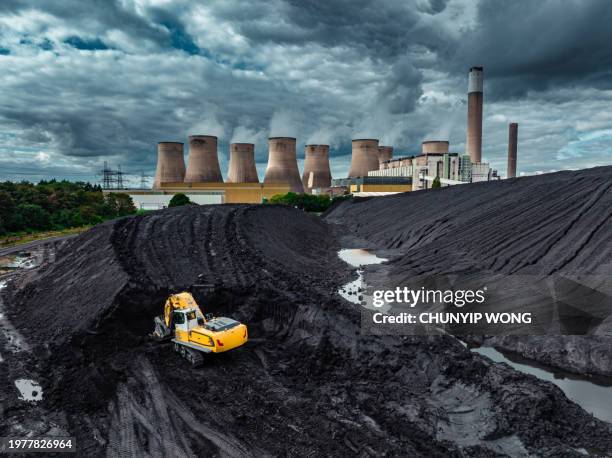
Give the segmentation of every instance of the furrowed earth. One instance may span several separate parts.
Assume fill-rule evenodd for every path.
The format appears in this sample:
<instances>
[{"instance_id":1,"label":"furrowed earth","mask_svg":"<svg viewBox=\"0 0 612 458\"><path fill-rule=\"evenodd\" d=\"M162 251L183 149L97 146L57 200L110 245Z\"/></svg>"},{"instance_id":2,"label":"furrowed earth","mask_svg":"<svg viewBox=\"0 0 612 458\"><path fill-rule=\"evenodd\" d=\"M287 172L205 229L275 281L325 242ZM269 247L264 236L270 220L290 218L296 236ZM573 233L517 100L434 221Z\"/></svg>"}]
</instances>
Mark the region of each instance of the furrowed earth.
<instances>
[{"instance_id":1,"label":"furrowed earth","mask_svg":"<svg viewBox=\"0 0 612 458\"><path fill-rule=\"evenodd\" d=\"M428 242L446 250L443 234L452 228L461 237L461 221L471 209L492 216L479 202L493 200L519 206L508 223L497 217L490 222L519 240L521 216L534 221L524 208L556 206L539 194L551 185L547 176L512 181L515 189L529 188L521 198L513 200L505 182L452 188L360 202L346 202L331 210L323 219L283 206L193 206L170 209L108 222L62 244L50 261L35 269L14 275L2 292L2 312L14 328L13 334L0 332L0 436L63 434L76 436L79 456L331 456L528 456L579 456L584 450L612 454L612 425L596 419L565 397L559 388L473 353L452 336L363 336L359 307L342 299L336 291L355 274L337 255L342 243L358 239L393 256L388 267L404 275L434 263L418 249ZM168 294L191 290L205 313L228 316L248 324L250 340L243 348L207 358L202 368L192 368L166 344L148 336ZM587 267L579 265L605 246L611 206L601 215L594 215L600 202L609 198L610 168L560 175L561 184L594 196L588 209L577 200L566 202L578 228L583 217L592 229L562 268L609 268L609 250ZM536 265L550 253L544 232L535 247L500 253L490 267ZM14 381L29 377L42 385L43 400L34 404L18 400ZM470 261L486 262L477 240L463 246ZM436 212L425 210L430 198L448 206ZM466 208L457 218L450 214L453 198ZM560 230L558 239L574 246L573 232ZM367 282L377 282L376 267L366 271ZM11 347L18 333L25 344ZM484 230L474 238L491 235Z\"/></svg>"}]
</instances>

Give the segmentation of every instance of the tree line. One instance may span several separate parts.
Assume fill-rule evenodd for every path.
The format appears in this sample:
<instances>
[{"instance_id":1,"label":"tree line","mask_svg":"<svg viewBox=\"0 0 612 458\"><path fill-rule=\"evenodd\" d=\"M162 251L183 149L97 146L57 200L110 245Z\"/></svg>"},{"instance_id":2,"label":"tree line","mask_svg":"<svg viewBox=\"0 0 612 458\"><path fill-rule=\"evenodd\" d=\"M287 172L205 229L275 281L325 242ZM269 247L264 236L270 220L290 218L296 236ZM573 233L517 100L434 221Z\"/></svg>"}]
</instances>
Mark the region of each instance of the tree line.
<instances>
[{"instance_id":1,"label":"tree line","mask_svg":"<svg viewBox=\"0 0 612 458\"><path fill-rule=\"evenodd\" d=\"M106 220L135 213L136 209L129 195L120 193L111 193L104 195L100 186L84 182L75 182L50 180L37 183L23 182L18 183L10 182L0 182L0 236L9 233L29 232L49 230L59 230L97 224Z\"/></svg>"}]
</instances>

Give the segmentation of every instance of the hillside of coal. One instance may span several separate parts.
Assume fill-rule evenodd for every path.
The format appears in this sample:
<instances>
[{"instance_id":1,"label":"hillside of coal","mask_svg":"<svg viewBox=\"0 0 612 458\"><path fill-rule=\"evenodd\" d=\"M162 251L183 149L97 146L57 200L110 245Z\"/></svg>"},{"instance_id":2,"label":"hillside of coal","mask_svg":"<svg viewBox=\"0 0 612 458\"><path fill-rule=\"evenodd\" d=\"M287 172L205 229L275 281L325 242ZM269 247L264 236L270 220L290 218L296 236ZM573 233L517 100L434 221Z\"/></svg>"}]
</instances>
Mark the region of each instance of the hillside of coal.
<instances>
[{"instance_id":1,"label":"hillside of coal","mask_svg":"<svg viewBox=\"0 0 612 458\"><path fill-rule=\"evenodd\" d=\"M30 348L10 353L0 332L0 436L59 434L75 436L80 456L481 456L576 456L583 449L612 454L612 426L595 418L567 399L558 388L472 353L451 336L422 337L362 336L359 309L336 294L340 285L351 279L352 271L337 255L340 244L332 228L319 218L291 208L276 206L185 206L122 219L103 224L61 246L52 262L14 278L3 294L0 305ZM204 311L236 318L249 325L249 344L207 359L201 368L192 368L166 344L147 337L168 293L192 290ZM15 393L15 379L30 378L41 384L44 400L34 403L20 401Z\"/></svg>"},{"instance_id":2,"label":"hillside of coal","mask_svg":"<svg viewBox=\"0 0 612 458\"><path fill-rule=\"evenodd\" d=\"M133 335L143 335L150 330L152 316L160 314L167 295L185 290L191 291L197 296L213 287L212 297L206 298L215 313L218 301L223 311L236 313L250 297L291 296L293 291L301 291L307 283L316 283L321 290L332 291L335 283L319 266L324 260L334 271L341 271L342 263L333 253L337 248L335 240L327 236L327 227L318 219L282 206L257 208L244 206L202 207L191 206L183 209L172 209L140 217L126 218L104 224L69 242L57 255L57 260L20 280L14 299L21 306L13 311L15 319L22 324L24 331L55 345L75 337L104 331L108 323L113 330L120 326ZM229 291L235 298L222 305Z\"/></svg>"},{"instance_id":3,"label":"hillside of coal","mask_svg":"<svg viewBox=\"0 0 612 458\"><path fill-rule=\"evenodd\" d=\"M546 300L558 306L560 317L551 317L540 334L561 335L587 334L594 337L554 337L538 336L488 339L504 349L517 351L528 357L578 373L612 375L612 320L610 314L612 307L612 166L444 188L367 200L359 199L342 203L328 213L326 220L341 226L343 233L351 234L376 249L387 251L393 259L387 267L370 269L368 282L380 289L404 285L410 281L426 280L455 274L462 278L476 278L480 284L498 283L507 290L506 304L523 310L536 309ZM569 319L563 319L562 313L568 312ZM540 352L534 348L547 348Z\"/></svg>"}]
</instances>

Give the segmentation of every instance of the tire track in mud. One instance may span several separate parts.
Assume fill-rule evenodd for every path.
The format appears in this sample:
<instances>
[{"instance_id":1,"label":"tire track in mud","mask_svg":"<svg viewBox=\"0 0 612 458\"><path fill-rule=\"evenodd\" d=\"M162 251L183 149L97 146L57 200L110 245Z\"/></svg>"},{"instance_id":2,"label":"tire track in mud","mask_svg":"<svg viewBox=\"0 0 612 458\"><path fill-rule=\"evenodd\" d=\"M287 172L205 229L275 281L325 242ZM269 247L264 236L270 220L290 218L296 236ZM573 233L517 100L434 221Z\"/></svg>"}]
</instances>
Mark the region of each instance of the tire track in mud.
<instances>
[{"instance_id":1,"label":"tire track in mud","mask_svg":"<svg viewBox=\"0 0 612 458\"><path fill-rule=\"evenodd\" d=\"M137 358L134 362L132 374L128 382L118 386L116 399L110 404L111 419L108 443L105 454L110 457L146 456L157 457L201 457L200 450L206 450L206 455L211 456L244 457L263 454L258 448L249 447L215 428L202 422L200 418L196 418L188 406L178 399L169 387L162 385L150 363L145 358ZM195 447L189 439L189 431L197 435L202 443Z\"/></svg>"}]
</instances>

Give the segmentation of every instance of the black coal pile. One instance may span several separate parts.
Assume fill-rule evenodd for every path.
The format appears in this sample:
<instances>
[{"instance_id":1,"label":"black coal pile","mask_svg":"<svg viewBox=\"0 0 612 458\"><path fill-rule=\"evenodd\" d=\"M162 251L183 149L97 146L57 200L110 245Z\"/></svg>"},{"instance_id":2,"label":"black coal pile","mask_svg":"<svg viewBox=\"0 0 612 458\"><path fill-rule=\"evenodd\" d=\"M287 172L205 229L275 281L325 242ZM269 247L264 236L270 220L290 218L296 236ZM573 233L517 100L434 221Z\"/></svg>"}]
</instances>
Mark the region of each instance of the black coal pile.
<instances>
[{"instance_id":1,"label":"black coal pile","mask_svg":"<svg viewBox=\"0 0 612 458\"><path fill-rule=\"evenodd\" d=\"M599 167L575 172L564 172L411 193L374 199L356 199L337 206L326 217L327 221L343 225L344 231L365 240L373 248L386 250L393 259L383 275L377 275L376 268L371 269L370 283L390 288L404 284L409 280L433 278L453 274L479 279L481 284L497 282L507 289L510 297L504 299L510 308L537 310L543 302L555 300L573 314L566 320L552 321L543 334L589 334L597 337L491 337L488 342L576 373L610 375L612 366L612 319L610 315L612 304L612 167ZM576 312L582 305L596 311L593 315ZM568 301L563 294L571 294Z\"/></svg>"},{"instance_id":2,"label":"black coal pile","mask_svg":"<svg viewBox=\"0 0 612 458\"><path fill-rule=\"evenodd\" d=\"M173 209L110 222L72 240L57 253L56 261L15 280L1 299L13 325L30 344L30 350L12 354L3 351L0 366L0 436L18 435L25 430L41 434L64 432L76 436L80 456L466 456L577 455L583 449L612 453L612 426L591 417L553 386L472 353L451 336L425 337L361 336L359 309L340 298L336 291L350 276L350 271L337 255L339 244L331 228L320 219L291 208L275 206L204 206ZM207 359L203 367L194 369L174 353L170 345L157 343L147 336L167 294L185 289L193 291L204 310L235 317L249 325L251 342L242 348ZM36 405L21 402L7 392L22 370L43 386L44 400Z\"/></svg>"}]
</instances>

